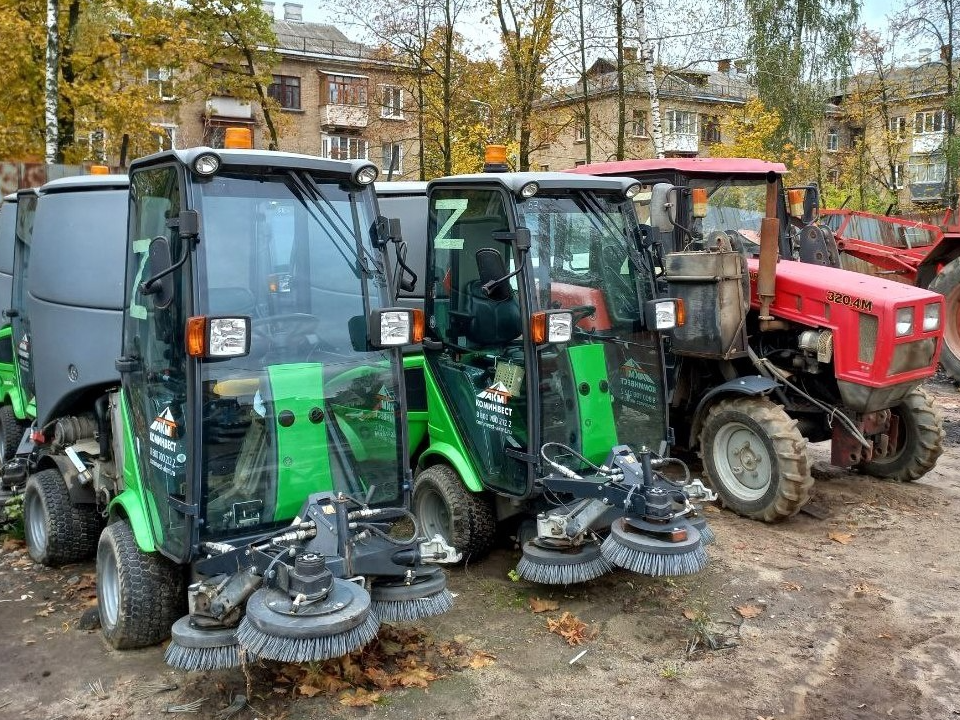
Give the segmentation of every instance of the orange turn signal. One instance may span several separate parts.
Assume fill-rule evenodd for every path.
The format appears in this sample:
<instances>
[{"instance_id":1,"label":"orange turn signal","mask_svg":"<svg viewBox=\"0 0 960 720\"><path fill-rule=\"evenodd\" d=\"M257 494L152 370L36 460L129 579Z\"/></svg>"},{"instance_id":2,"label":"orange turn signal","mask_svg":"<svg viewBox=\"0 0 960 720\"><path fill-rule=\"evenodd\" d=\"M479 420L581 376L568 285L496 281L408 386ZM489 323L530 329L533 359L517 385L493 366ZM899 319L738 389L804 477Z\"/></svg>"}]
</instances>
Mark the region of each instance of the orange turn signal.
<instances>
[{"instance_id":1,"label":"orange turn signal","mask_svg":"<svg viewBox=\"0 0 960 720\"><path fill-rule=\"evenodd\" d=\"M187 319L185 337L187 353L189 357L203 357L205 353L206 325L206 316L194 316Z\"/></svg>"},{"instance_id":2,"label":"orange turn signal","mask_svg":"<svg viewBox=\"0 0 960 720\"><path fill-rule=\"evenodd\" d=\"M790 215L797 218L801 218L803 215L803 211L804 191L800 189L792 189L788 191L788 199Z\"/></svg>"},{"instance_id":3,"label":"orange turn signal","mask_svg":"<svg viewBox=\"0 0 960 720\"><path fill-rule=\"evenodd\" d=\"M422 309L412 309L412 319L411 342L414 343L421 343L425 335L425 316Z\"/></svg>"},{"instance_id":4,"label":"orange turn signal","mask_svg":"<svg viewBox=\"0 0 960 720\"><path fill-rule=\"evenodd\" d=\"M685 325L686 316L686 312L684 300L681 298L676 298L676 314L675 327L681 327Z\"/></svg>"},{"instance_id":5,"label":"orange turn signal","mask_svg":"<svg viewBox=\"0 0 960 720\"><path fill-rule=\"evenodd\" d=\"M545 312L536 312L531 317L530 328L531 326L531 339L535 345L545 344L547 339L547 317Z\"/></svg>"},{"instance_id":6,"label":"orange turn signal","mask_svg":"<svg viewBox=\"0 0 960 720\"><path fill-rule=\"evenodd\" d=\"M691 192L693 208L693 216L697 218L705 218L707 214L708 201L708 197L706 188L693 188Z\"/></svg>"}]
</instances>

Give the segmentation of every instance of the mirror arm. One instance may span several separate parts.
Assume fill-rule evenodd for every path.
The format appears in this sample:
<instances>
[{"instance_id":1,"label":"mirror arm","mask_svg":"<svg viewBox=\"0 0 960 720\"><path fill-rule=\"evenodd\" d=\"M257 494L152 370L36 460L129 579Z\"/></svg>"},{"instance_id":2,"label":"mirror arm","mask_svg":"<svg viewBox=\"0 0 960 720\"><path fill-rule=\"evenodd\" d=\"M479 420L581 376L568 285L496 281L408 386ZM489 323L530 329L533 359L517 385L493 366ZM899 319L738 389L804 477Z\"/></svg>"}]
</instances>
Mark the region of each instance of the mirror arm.
<instances>
[{"instance_id":1,"label":"mirror arm","mask_svg":"<svg viewBox=\"0 0 960 720\"><path fill-rule=\"evenodd\" d=\"M489 296L493 289L495 287L501 283L506 282L519 274L523 269L526 259L527 250L523 249L520 252L518 268L514 271L497 280L489 281L481 286L482 291L485 296Z\"/></svg>"},{"instance_id":2,"label":"mirror arm","mask_svg":"<svg viewBox=\"0 0 960 720\"><path fill-rule=\"evenodd\" d=\"M160 272L140 284L140 293L143 295L150 295L157 291L157 287L156 283L161 279L179 269L186 261L189 255L189 248L185 241L180 258L168 268Z\"/></svg>"}]
</instances>

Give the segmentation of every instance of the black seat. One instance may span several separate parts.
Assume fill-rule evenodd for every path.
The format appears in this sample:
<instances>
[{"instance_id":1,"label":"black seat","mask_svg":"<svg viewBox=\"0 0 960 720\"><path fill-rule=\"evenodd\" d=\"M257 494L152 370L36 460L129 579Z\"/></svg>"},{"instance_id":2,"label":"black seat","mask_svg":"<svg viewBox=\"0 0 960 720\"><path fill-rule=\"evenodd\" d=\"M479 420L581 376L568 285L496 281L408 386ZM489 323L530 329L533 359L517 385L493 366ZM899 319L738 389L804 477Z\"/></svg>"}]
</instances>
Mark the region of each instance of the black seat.
<instances>
[{"instance_id":1,"label":"black seat","mask_svg":"<svg viewBox=\"0 0 960 720\"><path fill-rule=\"evenodd\" d=\"M508 281L494 282L507 275L505 263L499 251L493 248L481 248L476 253L476 257L479 279L471 281L466 285L466 312L471 316L466 331L466 337L470 342L483 347L507 345L521 334L522 327L519 304L510 286Z\"/></svg>"}]
</instances>

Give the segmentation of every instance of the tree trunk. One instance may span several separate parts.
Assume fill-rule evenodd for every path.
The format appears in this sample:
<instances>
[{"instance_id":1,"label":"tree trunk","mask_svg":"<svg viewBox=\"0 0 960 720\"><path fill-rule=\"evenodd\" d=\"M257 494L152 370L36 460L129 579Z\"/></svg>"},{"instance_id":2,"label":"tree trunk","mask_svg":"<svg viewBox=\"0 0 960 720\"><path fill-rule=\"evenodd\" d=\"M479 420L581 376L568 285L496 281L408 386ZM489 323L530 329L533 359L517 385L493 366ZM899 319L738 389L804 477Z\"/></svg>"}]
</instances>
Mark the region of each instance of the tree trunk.
<instances>
[{"instance_id":1,"label":"tree trunk","mask_svg":"<svg viewBox=\"0 0 960 720\"><path fill-rule=\"evenodd\" d=\"M254 85L259 99L262 112L264 116L264 121L268 129L269 139L268 149L274 151L279 150L279 140L278 135L267 100L267 95L262 84L258 81L254 80ZM243 53L247 63L249 73L252 79L256 76L256 71L252 51L249 46L243 46Z\"/></svg>"},{"instance_id":2,"label":"tree trunk","mask_svg":"<svg viewBox=\"0 0 960 720\"><path fill-rule=\"evenodd\" d=\"M444 175L452 175L452 130L451 126L452 78L452 58L454 42L453 21L451 14L451 0L447 0L444 5L444 10L446 23L444 31L444 71L442 81L443 106L442 111L443 155L443 167Z\"/></svg>"},{"instance_id":3,"label":"tree trunk","mask_svg":"<svg viewBox=\"0 0 960 720\"><path fill-rule=\"evenodd\" d=\"M58 136L58 109L59 49L59 0L47 0L47 14L46 18L47 36L45 88L45 162L51 164L56 162L59 149Z\"/></svg>"},{"instance_id":4,"label":"tree trunk","mask_svg":"<svg viewBox=\"0 0 960 720\"><path fill-rule=\"evenodd\" d=\"M585 148L585 161L588 165L592 160L591 116L589 98L589 85L587 75L586 43L584 13L584 0L578 0L580 40L580 55L581 84L583 95L583 113Z\"/></svg>"},{"instance_id":5,"label":"tree trunk","mask_svg":"<svg viewBox=\"0 0 960 720\"><path fill-rule=\"evenodd\" d=\"M649 45L645 24L644 0L635 0L636 16L638 29L639 51L643 57L644 73L646 77L650 103L651 135L654 153L657 158L665 158L665 152L658 92L654 72L652 50Z\"/></svg>"},{"instance_id":6,"label":"tree trunk","mask_svg":"<svg viewBox=\"0 0 960 720\"><path fill-rule=\"evenodd\" d=\"M614 0L615 25L616 29L616 75L617 111L616 159L622 161L625 157L625 131L626 121L624 65L624 23L623 0Z\"/></svg>"}]
</instances>

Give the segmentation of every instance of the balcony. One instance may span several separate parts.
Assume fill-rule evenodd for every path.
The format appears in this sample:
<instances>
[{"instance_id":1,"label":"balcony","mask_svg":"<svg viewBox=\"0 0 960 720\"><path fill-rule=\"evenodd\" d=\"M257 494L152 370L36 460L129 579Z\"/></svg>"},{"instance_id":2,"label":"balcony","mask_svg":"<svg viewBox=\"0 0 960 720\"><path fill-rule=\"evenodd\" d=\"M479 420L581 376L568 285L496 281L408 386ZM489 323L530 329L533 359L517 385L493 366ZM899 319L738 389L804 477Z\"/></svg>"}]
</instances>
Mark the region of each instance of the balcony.
<instances>
[{"instance_id":1,"label":"balcony","mask_svg":"<svg viewBox=\"0 0 960 720\"><path fill-rule=\"evenodd\" d=\"M206 113L208 117L216 117L248 120L252 118L252 108L250 102L240 100L230 97L213 97L206 101Z\"/></svg>"},{"instance_id":2,"label":"balcony","mask_svg":"<svg viewBox=\"0 0 960 720\"><path fill-rule=\"evenodd\" d=\"M320 107L320 125L324 127L333 128L362 129L367 127L369 122L369 111L367 106L355 105L348 105L328 104Z\"/></svg>"},{"instance_id":3,"label":"balcony","mask_svg":"<svg viewBox=\"0 0 960 720\"><path fill-rule=\"evenodd\" d=\"M912 154L928 154L942 149L945 141L946 135L943 130L938 132L929 132L916 134L913 136L912 149Z\"/></svg>"},{"instance_id":4,"label":"balcony","mask_svg":"<svg viewBox=\"0 0 960 720\"><path fill-rule=\"evenodd\" d=\"M912 182L908 183L910 200L915 203L940 203L944 202L945 184L943 180L938 182Z\"/></svg>"},{"instance_id":5,"label":"balcony","mask_svg":"<svg viewBox=\"0 0 960 720\"><path fill-rule=\"evenodd\" d=\"M664 132L664 151L676 153L697 153L699 149L699 140L698 133Z\"/></svg>"}]
</instances>

